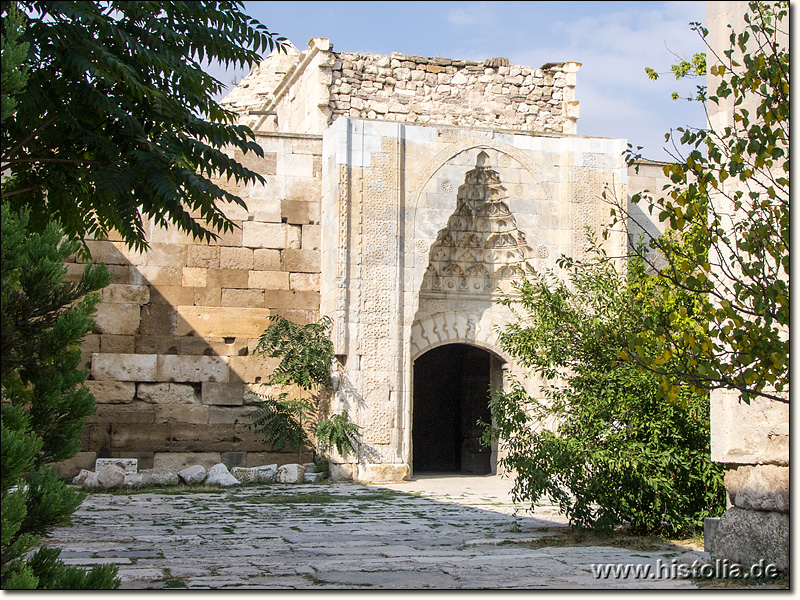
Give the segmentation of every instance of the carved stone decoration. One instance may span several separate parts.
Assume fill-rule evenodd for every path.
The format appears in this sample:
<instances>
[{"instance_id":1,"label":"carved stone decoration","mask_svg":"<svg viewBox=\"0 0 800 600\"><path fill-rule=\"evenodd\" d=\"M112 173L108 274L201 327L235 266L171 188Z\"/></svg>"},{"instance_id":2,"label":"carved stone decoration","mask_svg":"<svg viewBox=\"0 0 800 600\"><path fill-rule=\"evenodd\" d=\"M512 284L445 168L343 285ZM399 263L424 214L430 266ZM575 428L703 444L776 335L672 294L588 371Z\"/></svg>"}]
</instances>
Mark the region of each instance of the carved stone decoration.
<instances>
[{"instance_id":1,"label":"carved stone decoration","mask_svg":"<svg viewBox=\"0 0 800 600\"><path fill-rule=\"evenodd\" d=\"M514 277L519 267L523 267L535 255L522 231L518 229L516 221L508 206L506 189L502 184L498 173L487 164L488 154L482 151L478 154L476 167L466 174L465 183L458 188L456 209L449 219L447 227L440 231L430 251L430 261L422 283L421 296L433 297L456 292L482 295L491 294L501 283Z\"/></svg>"}]
</instances>

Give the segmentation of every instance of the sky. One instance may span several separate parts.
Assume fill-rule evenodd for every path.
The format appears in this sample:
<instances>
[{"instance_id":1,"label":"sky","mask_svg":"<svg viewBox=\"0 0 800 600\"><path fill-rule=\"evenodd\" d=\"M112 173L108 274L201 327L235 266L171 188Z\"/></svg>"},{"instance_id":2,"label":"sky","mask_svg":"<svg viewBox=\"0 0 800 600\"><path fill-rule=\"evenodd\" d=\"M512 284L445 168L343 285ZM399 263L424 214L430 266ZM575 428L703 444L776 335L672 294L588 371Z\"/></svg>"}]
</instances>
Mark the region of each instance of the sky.
<instances>
[{"instance_id":1,"label":"sky","mask_svg":"<svg viewBox=\"0 0 800 600\"><path fill-rule=\"evenodd\" d=\"M514 64L537 67L548 62L572 61L581 63L575 92L580 103L579 135L625 138L635 146L643 146L643 157L655 160L671 160L665 148L664 133L681 126L703 127L706 117L700 104L670 98L673 91L689 94L701 80L677 82L669 73L654 82L646 77L645 67L668 73L670 65L705 48L700 36L690 28L690 22L705 22L705 2L690 1L656 2L549 1L509 2L245 2L245 11L272 30L286 37L302 52L312 36L330 38L335 51L386 54L397 52L413 55L482 61L492 57L506 57ZM227 84L246 73L219 73L218 78Z\"/></svg>"}]
</instances>

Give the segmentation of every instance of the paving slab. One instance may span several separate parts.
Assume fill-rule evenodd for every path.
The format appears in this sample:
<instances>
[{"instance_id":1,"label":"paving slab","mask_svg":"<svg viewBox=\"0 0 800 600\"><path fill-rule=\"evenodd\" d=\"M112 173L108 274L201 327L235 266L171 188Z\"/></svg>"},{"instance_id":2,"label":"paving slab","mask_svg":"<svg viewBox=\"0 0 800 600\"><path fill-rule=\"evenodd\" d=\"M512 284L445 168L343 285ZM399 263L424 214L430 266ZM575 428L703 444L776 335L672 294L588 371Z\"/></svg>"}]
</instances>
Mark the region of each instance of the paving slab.
<instances>
[{"instance_id":1,"label":"paving slab","mask_svg":"<svg viewBox=\"0 0 800 600\"><path fill-rule=\"evenodd\" d=\"M596 546L548 547L546 538L566 532L567 522L553 505L526 512L511 501L512 481L496 476L475 477L430 475L407 482L377 485L341 484L260 485L199 492L172 493L157 491L129 494L89 494L69 526L56 530L46 543L61 548L66 562L74 565L119 564L122 589L172 588L219 589L680 589L695 588L693 581L652 577L595 578L591 564L602 563L645 565L702 559L705 555L676 546L655 552Z\"/></svg>"}]
</instances>

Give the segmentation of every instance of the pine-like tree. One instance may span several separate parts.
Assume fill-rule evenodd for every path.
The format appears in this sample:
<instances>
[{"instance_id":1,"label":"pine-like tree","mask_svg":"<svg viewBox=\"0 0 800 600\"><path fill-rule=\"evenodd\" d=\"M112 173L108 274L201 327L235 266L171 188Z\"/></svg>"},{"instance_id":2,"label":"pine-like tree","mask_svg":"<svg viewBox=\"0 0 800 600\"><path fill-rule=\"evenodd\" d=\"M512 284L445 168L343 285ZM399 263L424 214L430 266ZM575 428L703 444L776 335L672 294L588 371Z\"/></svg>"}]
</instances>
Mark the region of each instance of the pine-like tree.
<instances>
[{"instance_id":1,"label":"pine-like tree","mask_svg":"<svg viewBox=\"0 0 800 600\"><path fill-rule=\"evenodd\" d=\"M87 374L80 369L80 341L93 327L92 316L99 298L97 292L111 281L106 267L87 265L78 283L67 282L65 260L78 249L79 243L65 240L61 228L53 222L40 235L28 231L28 213L14 213L5 203L2 207L2 254L0 258L1 286L0 377L2 400L0 423L2 434L1 490L2 524L0 579L4 589L92 589L117 587L116 568L108 565L85 571L64 565L58 558L58 549L40 548L32 557L28 554L50 530L67 522L84 497L65 486L49 463L70 458L78 451L86 417L95 411L95 400L83 383Z\"/></svg>"}]
</instances>

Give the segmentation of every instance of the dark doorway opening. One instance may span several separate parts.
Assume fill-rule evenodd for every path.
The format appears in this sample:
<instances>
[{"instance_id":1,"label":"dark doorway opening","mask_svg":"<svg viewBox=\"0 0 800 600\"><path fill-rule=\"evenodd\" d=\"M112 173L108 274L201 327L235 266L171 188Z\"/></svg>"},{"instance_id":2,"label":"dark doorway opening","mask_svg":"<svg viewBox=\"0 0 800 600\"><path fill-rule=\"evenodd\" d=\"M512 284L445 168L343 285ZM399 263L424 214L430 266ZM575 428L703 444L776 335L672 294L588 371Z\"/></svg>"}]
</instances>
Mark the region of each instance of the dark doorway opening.
<instances>
[{"instance_id":1,"label":"dark doorway opening","mask_svg":"<svg viewBox=\"0 0 800 600\"><path fill-rule=\"evenodd\" d=\"M492 473L492 450L480 443L482 430L477 421L491 422L491 415L488 403L491 380L492 355L488 351L462 344L450 344L433 349L419 357L414 364L413 412L412 435L414 472L452 472L478 474Z\"/></svg>"}]
</instances>

